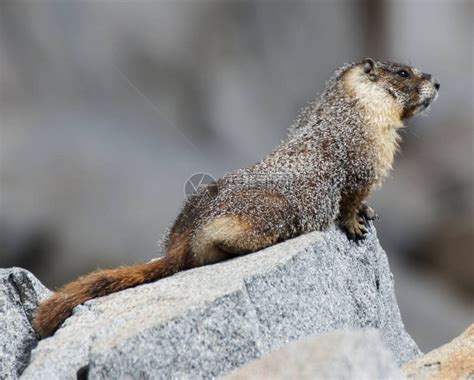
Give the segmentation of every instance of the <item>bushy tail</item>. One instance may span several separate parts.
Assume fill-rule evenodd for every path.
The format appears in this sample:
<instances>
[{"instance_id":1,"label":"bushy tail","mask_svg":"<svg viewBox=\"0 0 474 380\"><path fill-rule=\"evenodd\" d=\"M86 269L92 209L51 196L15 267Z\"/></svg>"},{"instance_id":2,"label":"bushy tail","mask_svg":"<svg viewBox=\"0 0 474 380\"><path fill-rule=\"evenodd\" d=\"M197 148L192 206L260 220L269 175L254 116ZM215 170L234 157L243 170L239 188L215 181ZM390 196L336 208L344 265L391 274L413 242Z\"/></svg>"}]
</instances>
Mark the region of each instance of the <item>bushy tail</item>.
<instances>
[{"instance_id":1,"label":"bushy tail","mask_svg":"<svg viewBox=\"0 0 474 380\"><path fill-rule=\"evenodd\" d=\"M185 264L187 245L183 242L177 244L169 250L166 256L150 263L93 272L78 279L68 284L59 290L39 305L33 322L33 326L42 338L52 335L65 319L71 315L74 307L88 300L142 284L154 281L171 275L183 269Z\"/></svg>"}]
</instances>

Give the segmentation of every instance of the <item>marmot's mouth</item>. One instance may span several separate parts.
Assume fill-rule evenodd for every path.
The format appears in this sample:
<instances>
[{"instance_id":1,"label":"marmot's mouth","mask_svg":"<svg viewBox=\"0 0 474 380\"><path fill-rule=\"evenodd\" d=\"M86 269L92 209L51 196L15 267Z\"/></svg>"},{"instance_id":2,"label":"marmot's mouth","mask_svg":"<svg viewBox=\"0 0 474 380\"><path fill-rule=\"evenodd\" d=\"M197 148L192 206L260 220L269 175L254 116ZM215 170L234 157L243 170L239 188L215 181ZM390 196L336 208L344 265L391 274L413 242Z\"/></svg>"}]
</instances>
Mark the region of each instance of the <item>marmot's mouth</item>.
<instances>
[{"instance_id":1,"label":"marmot's mouth","mask_svg":"<svg viewBox=\"0 0 474 380\"><path fill-rule=\"evenodd\" d=\"M403 116L404 119L411 117L420 113L427 109L433 102L436 98L436 94L432 96L425 97L421 102L417 103L406 110Z\"/></svg>"},{"instance_id":2,"label":"marmot's mouth","mask_svg":"<svg viewBox=\"0 0 474 380\"><path fill-rule=\"evenodd\" d=\"M427 98L429 99L425 99L421 104L422 107L426 109L431 103L432 102L432 98Z\"/></svg>"},{"instance_id":3,"label":"marmot's mouth","mask_svg":"<svg viewBox=\"0 0 474 380\"><path fill-rule=\"evenodd\" d=\"M433 95L433 96L425 98L418 106L418 107L422 107L422 109L425 109L429 107L435 99L436 97L436 95Z\"/></svg>"}]
</instances>

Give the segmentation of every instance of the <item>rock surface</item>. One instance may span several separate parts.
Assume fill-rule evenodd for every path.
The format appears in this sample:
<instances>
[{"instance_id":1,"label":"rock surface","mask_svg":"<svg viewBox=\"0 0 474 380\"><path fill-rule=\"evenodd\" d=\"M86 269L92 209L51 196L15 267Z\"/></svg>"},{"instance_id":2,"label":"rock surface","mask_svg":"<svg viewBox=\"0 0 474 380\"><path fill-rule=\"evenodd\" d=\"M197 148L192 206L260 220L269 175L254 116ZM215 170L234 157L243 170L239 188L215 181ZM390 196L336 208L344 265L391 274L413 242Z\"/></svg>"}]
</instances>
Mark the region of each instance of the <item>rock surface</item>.
<instances>
[{"instance_id":1,"label":"rock surface","mask_svg":"<svg viewBox=\"0 0 474 380\"><path fill-rule=\"evenodd\" d=\"M222 375L268 352L297 339L338 329L378 328L385 344L392 352L399 365L420 354L416 344L404 330L394 293L392 277L386 256L379 244L373 226L367 239L360 243L349 242L344 234L335 228L325 233L313 233L280 244L257 253L214 265L190 270L162 280L90 301L76 308L73 314L53 336L40 342L32 352L30 364L23 373L24 379L74 379L79 371L95 379L108 378L209 378Z\"/></svg>"},{"instance_id":2,"label":"rock surface","mask_svg":"<svg viewBox=\"0 0 474 380\"><path fill-rule=\"evenodd\" d=\"M290 344L234 371L223 378L227 380L256 380L263 379L282 380L286 379L315 380L337 379L341 380L368 379L403 380L403 378L391 352L386 349L378 330L371 329L356 331L338 331L307 338Z\"/></svg>"},{"instance_id":3,"label":"rock surface","mask_svg":"<svg viewBox=\"0 0 474 380\"><path fill-rule=\"evenodd\" d=\"M16 378L26 366L28 363L31 350L37 341L36 335L32 328L30 323L38 301L49 295L49 290L42 285L32 274L25 270L18 268L12 268L10 269L0 269L0 379L7 379Z\"/></svg>"},{"instance_id":4,"label":"rock surface","mask_svg":"<svg viewBox=\"0 0 474 380\"><path fill-rule=\"evenodd\" d=\"M441 380L446 379L457 379L461 380L474 379L474 324L472 324L464 333L453 340L449 343L438 348L402 366L402 372L408 379L419 380L430 379L434 380L437 379Z\"/></svg>"}]
</instances>

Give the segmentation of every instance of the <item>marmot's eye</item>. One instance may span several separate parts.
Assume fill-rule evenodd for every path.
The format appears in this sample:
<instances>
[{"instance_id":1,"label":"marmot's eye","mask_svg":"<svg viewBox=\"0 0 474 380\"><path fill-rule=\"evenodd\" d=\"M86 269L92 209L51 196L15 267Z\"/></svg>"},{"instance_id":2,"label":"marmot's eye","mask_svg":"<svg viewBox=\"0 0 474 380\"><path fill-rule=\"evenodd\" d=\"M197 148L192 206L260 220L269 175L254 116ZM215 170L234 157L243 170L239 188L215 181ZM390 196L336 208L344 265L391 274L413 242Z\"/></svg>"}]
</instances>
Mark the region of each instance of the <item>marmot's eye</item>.
<instances>
[{"instance_id":1,"label":"marmot's eye","mask_svg":"<svg viewBox=\"0 0 474 380\"><path fill-rule=\"evenodd\" d=\"M409 78L410 76L410 74L405 70L400 70L396 73L400 76L404 78Z\"/></svg>"}]
</instances>

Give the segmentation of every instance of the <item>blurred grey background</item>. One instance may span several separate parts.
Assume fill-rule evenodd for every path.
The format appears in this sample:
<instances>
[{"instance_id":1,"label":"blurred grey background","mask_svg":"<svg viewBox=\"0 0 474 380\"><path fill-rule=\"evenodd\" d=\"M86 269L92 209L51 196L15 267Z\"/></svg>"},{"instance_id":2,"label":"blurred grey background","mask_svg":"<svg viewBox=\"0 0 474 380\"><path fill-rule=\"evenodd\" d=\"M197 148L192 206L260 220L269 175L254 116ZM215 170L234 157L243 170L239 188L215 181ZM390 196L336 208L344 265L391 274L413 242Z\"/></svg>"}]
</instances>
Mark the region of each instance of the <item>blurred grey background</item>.
<instances>
[{"instance_id":1,"label":"blurred grey background","mask_svg":"<svg viewBox=\"0 0 474 380\"><path fill-rule=\"evenodd\" d=\"M195 1L187 0L121 1L45 1L0 0L0 266L21 266L29 269L51 288L96 268L148 260L160 254L159 242L182 204L184 183L193 173L204 172L218 177L230 170L255 163L282 139L299 109L323 89L324 83L341 64L368 56L408 63L437 76L441 82L441 93L428 116L411 120L403 134L402 153L398 156L392 176L371 201L382 219L376 226L384 248L389 253L402 315L408 330L424 351L451 340L473 321L474 270L473 37L474 2L469 0L366 1Z\"/></svg>"}]
</instances>

